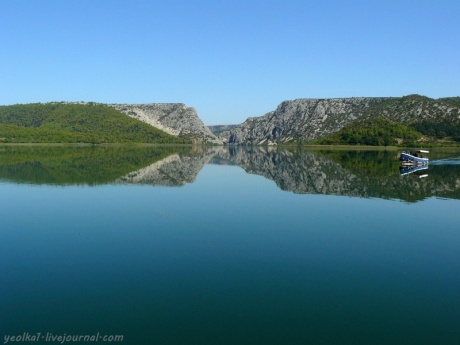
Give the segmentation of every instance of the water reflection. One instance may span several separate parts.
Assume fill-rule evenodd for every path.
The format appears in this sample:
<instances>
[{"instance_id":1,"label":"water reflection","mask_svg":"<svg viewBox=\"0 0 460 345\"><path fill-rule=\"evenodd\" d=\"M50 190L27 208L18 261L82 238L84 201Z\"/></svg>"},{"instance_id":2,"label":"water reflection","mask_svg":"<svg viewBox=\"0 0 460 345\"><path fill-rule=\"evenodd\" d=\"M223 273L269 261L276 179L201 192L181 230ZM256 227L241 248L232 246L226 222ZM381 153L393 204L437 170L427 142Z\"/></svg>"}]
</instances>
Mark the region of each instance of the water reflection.
<instances>
[{"instance_id":1,"label":"water reflection","mask_svg":"<svg viewBox=\"0 0 460 345\"><path fill-rule=\"evenodd\" d=\"M427 177L428 175L426 170L428 170L428 165L420 165L418 166L400 166L399 171L400 171L400 175L403 176L411 174L420 178Z\"/></svg>"},{"instance_id":2,"label":"water reflection","mask_svg":"<svg viewBox=\"0 0 460 345\"><path fill-rule=\"evenodd\" d=\"M188 182L193 182L196 175L207 161L203 157L203 149L193 147L167 146L18 146L2 146L0 150L0 180L18 183L64 185L94 185L112 183L131 183L161 185L182 185Z\"/></svg>"},{"instance_id":3,"label":"water reflection","mask_svg":"<svg viewBox=\"0 0 460 345\"><path fill-rule=\"evenodd\" d=\"M460 166L457 153L439 154L428 167L408 169L401 169L395 151L370 151L320 150L312 151L254 147L209 147L147 146L143 147L129 146L97 146L93 147L65 146L2 146L0 150L0 180L18 183L66 185L84 184L88 185L107 184L135 184L171 186L179 186L194 182L197 175L206 164L227 165L236 165L244 169L247 173L260 175L274 181L281 190L301 194L324 194L373 198L396 199L412 202L434 196L448 198L460 199Z\"/></svg>"},{"instance_id":4,"label":"water reflection","mask_svg":"<svg viewBox=\"0 0 460 345\"><path fill-rule=\"evenodd\" d=\"M460 199L460 165L453 165L437 164L429 167L423 174L429 174L429 179L409 178L402 177L399 170L400 166L396 151L323 150L311 151L294 151L270 149L257 147L252 149L233 148L233 150L223 151L213 158L212 162L218 164L226 162L239 165L249 173L260 175L272 180L283 190L301 194L323 194L373 198L396 199L412 202L435 196L439 197ZM451 155L456 153L447 153Z\"/></svg>"}]
</instances>

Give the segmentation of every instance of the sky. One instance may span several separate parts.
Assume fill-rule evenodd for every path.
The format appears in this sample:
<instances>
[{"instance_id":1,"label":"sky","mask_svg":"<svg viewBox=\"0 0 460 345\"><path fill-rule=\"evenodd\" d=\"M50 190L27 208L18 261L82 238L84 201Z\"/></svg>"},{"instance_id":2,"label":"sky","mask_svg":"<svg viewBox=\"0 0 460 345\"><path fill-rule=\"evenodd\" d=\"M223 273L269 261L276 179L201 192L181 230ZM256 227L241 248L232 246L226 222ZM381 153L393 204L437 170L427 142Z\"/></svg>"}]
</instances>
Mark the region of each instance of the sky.
<instances>
[{"instance_id":1,"label":"sky","mask_svg":"<svg viewBox=\"0 0 460 345\"><path fill-rule=\"evenodd\" d=\"M329 98L399 96L419 94L434 98L460 95L460 0L355 0L262 0L145 0L0 0L0 105L57 101L88 101L106 103L183 103L196 109L200 118L208 125L241 123L248 117L260 116L275 109L282 101L300 98Z\"/></svg>"}]
</instances>

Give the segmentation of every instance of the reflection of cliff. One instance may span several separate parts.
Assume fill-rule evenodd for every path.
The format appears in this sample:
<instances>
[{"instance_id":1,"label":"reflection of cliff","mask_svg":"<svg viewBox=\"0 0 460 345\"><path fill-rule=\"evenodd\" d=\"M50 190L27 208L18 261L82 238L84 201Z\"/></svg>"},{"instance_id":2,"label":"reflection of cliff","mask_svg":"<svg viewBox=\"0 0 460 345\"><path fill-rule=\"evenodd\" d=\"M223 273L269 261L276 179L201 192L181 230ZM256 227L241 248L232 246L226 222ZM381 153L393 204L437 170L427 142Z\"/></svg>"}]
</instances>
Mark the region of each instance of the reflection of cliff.
<instances>
[{"instance_id":1,"label":"reflection of cliff","mask_svg":"<svg viewBox=\"0 0 460 345\"><path fill-rule=\"evenodd\" d=\"M0 149L0 179L20 183L66 185L91 185L111 183L136 183L145 184L179 186L194 180L197 174L214 153L207 153L203 147L169 147L147 146L143 147L127 146L100 146L96 147L82 146L5 146Z\"/></svg>"},{"instance_id":2,"label":"reflection of cliff","mask_svg":"<svg viewBox=\"0 0 460 345\"><path fill-rule=\"evenodd\" d=\"M421 200L427 197L434 196L454 198L460 198L460 166L432 166L427 171L430 177L421 179L416 176L400 176L395 152L379 151L341 151L295 152L276 149L268 150L260 147L248 148L231 147L217 154L211 162L215 164L223 164L227 163L239 165L249 173L260 175L272 180L283 190L304 194L332 194L336 195L398 199L409 201Z\"/></svg>"},{"instance_id":3,"label":"reflection of cliff","mask_svg":"<svg viewBox=\"0 0 460 345\"><path fill-rule=\"evenodd\" d=\"M460 199L460 164L448 164L442 160L422 172L429 177L421 178L413 173L402 177L399 171L399 164L394 151L358 151L324 150L311 152L258 147L197 147L149 146L142 147L126 146L100 146L96 147L62 146L2 146L0 150L0 179L20 183L65 185L132 184L179 186L193 182L203 166L209 163L238 165L249 173L263 176L273 181L283 190L303 194L326 194L416 201L433 196Z\"/></svg>"},{"instance_id":4,"label":"reflection of cliff","mask_svg":"<svg viewBox=\"0 0 460 345\"><path fill-rule=\"evenodd\" d=\"M217 148L212 148L204 149L198 152L183 154L174 154L141 169L131 172L126 175L121 177L114 182L117 183L122 183L143 184L169 186L179 186L194 182L195 178L201 170L211 159L215 154Z\"/></svg>"},{"instance_id":5,"label":"reflection of cliff","mask_svg":"<svg viewBox=\"0 0 460 345\"><path fill-rule=\"evenodd\" d=\"M273 181L283 190L291 191L295 193L307 194L342 194L342 191L350 188L350 183L355 177L349 174L338 164L310 153L304 153L300 155L289 151L275 150L268 151L260 146L245 150L244 148L232 147L233 151L223 152L213 159L212 163L219 163L221 159L231 162L240 166L247 172L253 174L261 175Z\"/></svg>"}]
</instances>

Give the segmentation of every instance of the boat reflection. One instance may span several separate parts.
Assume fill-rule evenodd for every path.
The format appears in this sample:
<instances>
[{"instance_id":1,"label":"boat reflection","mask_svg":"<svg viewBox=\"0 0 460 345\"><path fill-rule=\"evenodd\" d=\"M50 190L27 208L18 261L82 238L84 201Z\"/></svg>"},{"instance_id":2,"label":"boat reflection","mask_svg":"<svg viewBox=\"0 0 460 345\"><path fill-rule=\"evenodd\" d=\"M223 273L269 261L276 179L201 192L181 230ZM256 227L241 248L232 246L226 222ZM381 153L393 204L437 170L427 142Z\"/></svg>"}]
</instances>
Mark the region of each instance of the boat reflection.
<instances>
[{"instance_id":1,"label":"boat reflection","mask_svg":"<svg viewBox=\"0 0 460 345\"><path fill-rule=\"evenodd\" d=\"M422 165L420 166L400 166L399 170L401 176L405 176L413 174L413 176L418 176L416 177L423 178L429 176L426 172L427 169L428 171L428 165Z\"/></svg>"}]
</instances>

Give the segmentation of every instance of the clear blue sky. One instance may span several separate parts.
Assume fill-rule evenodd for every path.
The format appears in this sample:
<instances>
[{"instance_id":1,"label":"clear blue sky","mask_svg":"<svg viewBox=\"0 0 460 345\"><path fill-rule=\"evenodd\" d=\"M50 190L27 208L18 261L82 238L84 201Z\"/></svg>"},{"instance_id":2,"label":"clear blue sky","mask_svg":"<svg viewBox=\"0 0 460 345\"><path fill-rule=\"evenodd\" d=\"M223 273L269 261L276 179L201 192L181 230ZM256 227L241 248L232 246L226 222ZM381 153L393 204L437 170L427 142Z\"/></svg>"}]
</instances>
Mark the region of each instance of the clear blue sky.
<instances>
[{"instance_id":1,"label":"clear blue sky","mask_svg":"<svg viewBox=\"0 0 460 345\"><path fill-rule=\"evenodd\" d=\"M235 0L140 1L132 0L0 0L0 104L58 101L91 101L107 103L149 103L180 102L196 108L200 116L206 124L242 123L248 116L260 116L273 109L284 100L299 98L320 98L374 96L400 96L416 93L431 97L460 96L460 0L380 0L347 1Z\"/></svg>"}]
</instances>

